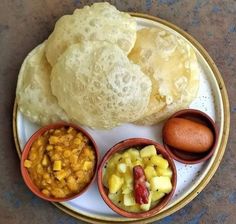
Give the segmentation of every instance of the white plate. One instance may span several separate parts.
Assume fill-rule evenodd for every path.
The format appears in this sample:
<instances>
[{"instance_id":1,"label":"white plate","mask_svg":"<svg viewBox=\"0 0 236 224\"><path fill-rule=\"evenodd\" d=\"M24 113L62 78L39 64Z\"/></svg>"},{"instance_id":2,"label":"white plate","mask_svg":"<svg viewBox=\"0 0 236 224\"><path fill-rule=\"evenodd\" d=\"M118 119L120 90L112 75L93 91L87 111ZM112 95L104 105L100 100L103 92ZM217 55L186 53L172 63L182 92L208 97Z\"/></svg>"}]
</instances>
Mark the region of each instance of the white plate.
<instances>
[{"instance_id":1,"label":"white plate","mask_svg":"<svg viewBox=\"0 0 236 224\"><path fill-rule=\"evenodd\" d=\"M138 23L138 28L149 27L160 27L171 32L189 42L193 47L196 53L198 59L200 70L200 89L197 97L190 106L190 108L198 109L206 113L214 119L219 129L219 141L218 146L213 156L206 162L194 165L186 165L175 161L177 169L177 186L174 196L167 206L161 211L161 216L156 215L155 220L170 213L165 211L172 209L172 212L176 210L175 206L184 199L188 197L199 185L208 174L209 176L209 171L212 167L220 148L224 126L225 110L223 106L222 94L215 76L209 64L193 43L174 29L162 22L162 21L152 17L146 18L140 18L148 16L136 14L136 19ZM89 189L88 191L78 198L64 203L60 203L67 212L73 211L73 215L78 214L80 219L87 220L95 220L98 222L102 220L110 222L117 222L128 221L129 219L122 217L113 212L103 201L98 191L96 181ZM99 131L84 127L91 135L95 140L100 150L101 156L103 156L108 149L121 140L133 137L143 137L155 140L162 143L161 133L162 123L155 126L138 126L131 124L125 124L123 125L108 131ZM29 121L16 109L15 122L16 143L20 148L22 150L26 142L29 138L39 127Z\"/></svg>"}]
</instances>

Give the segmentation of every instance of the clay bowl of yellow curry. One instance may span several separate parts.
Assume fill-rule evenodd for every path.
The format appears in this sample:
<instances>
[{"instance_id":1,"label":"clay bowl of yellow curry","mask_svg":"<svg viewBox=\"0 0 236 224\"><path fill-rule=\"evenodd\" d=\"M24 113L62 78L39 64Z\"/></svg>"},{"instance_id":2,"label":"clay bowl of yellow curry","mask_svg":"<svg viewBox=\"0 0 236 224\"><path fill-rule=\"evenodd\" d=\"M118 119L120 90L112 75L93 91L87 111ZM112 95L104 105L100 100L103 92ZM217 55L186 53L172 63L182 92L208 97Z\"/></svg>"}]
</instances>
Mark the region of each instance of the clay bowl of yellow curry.
<instances>
[{"instance_id":1,"label":"clay bowl of yellow curry","mask_svg":"<svg viewBox=\"0 0 236 224\"><path fill-rule=\"evenodd\" d=\"M89 134L85 130L74 124L62 123L56 123L43 127L33 134L25 146L22 154L21 165L21 171L24 181L31 191L39 197L48 201L59 202L70 200L79 196L86 191L93 181L94 181L97 169L98 161L98 150L95 142Z\"/></svg>"},{"instance_id":2,"label":"clay bowl of yellow curry","mask_svg":"<svg viewBox=\"0 0 236 224\"><path fill-rule=\"evenodd\" d=\"M162 209L171 199L176 188L177 176L176 168L173 160L163 146L156 142L148 139L140 138L131 138L118 143L114 146L106 153L101 162L98 169L98 186L100 194L107 205L117 213L128 218L146 218L152 216Z\"/></svg>"}]
</instances>

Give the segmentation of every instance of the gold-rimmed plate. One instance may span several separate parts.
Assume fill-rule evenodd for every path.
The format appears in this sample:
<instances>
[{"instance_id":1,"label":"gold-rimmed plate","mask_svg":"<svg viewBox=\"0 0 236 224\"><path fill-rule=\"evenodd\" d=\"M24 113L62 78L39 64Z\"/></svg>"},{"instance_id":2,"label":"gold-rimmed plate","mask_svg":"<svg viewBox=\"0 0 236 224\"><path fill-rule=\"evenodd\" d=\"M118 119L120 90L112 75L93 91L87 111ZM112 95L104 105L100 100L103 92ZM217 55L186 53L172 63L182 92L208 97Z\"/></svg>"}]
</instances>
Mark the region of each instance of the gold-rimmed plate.
<instances>
[{"instance_id":1,"label":"gold-rimmed plate","mask_svg":"<svg viewBox=\"0 0 236 224\"><path fill-rule=\"evenodd\" d=\"M219 140L214 155L206 162L194 165L186 165L176 162L177 172L179 176L176 191L174 196L168 205L161 211L153 217L141 220L142 222L151 222L167 216L178 210L191 201L199 192L203 190L206 185L210 180L219 165L224 153L228 137L230 116L229 109L229 105L227 93L221 76L216 66L210 57L200 44L184 31L172 24L158 18L142 14L134 13L130 14L136 18L138 24L138 28L149 27L160 27L182 38L193 46L198 59L200 71L200 87L198 96L189 107L204 111L214 119L219 129ZM82 197L63 203L53 203L59 208L65 212L79 219L89 222L96 223L133 222L138 223L138 221L122 217L114 213L103 201L99 194L96 184L96 182ZM102 155L113 145L123 139L133 137L146 137L161 142L161 130L162 124L151 126L142 127L130 124L125 124L110 131L98 131L86 128L89 133L93 136L99 147ZM37 130L39 127L27 120L17 109L17 103L15 103L13 115L13 125L14 137L17 150L20 157L24 145L33 132Z\"/></svg>"}]
</instances>

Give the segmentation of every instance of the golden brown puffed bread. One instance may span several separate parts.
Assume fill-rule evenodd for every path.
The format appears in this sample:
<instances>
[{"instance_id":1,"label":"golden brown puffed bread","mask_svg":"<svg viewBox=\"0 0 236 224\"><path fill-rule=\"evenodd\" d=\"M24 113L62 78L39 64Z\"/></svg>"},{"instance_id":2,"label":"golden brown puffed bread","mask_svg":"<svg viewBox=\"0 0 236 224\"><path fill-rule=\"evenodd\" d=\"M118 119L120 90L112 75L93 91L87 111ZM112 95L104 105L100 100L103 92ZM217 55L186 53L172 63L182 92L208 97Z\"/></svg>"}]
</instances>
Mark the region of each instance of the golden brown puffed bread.
<instances>
[{"instance_id":1,"label":"golden brown puffed bread","mask_svg":"<svg viewBox=\"0 0 236 224\"><path fill-rule=\"evenodd\" d=\"M49 37L47 42L46 49L46 56L49 62L53 66L61 54L65 51L68 46L84 41L88 40L93 41L100 41L104 40L118 45L127 55L132 48L135 42L136 38L136 20L127 13L122 12L118 11L115 7L106 2L101 3L95 3L91 6L86 6L81 9L76 9L72 15L66 15L61 17L57 22L55 26L54 30Z\"/></svg>"},{"instance_id":2,"label":"golden brown puffed bread","mask_svg":"<svg viewBox=\"0 0 236 224\"><path fill-rule=\"evenodd\" d=\"M136 123L144 125L150 125L155 124L166 118L175 112L188 106L197 95L199 83L199 71L197 59L194 51L191 45L185 40L171 33L160 28L145 28L138 31L135 45L129 55L129 59L140 66L142 71L152 80L152 91L148 107L142 118L137 120Z\"/></svg>"},{"instance_id":3,"label":"golden brown puffed bread","mask_svg":"<svg viewBox=\"0 0 236 224\"><path fill-rule=\"evenodd\" d=\"M85 41L78 44L71 45L60 57L58 61L52 69L51 78L51 86L53 94L57 97L59 105L63 108L72 120L81 124L95 128L104 129L108 129L119 125L123 123L131 122L141 117L146 109L148 104L151 92L151 82L148 76L143 73L138 65L136 65L130 61L127 56L117 45L104 41Z\"/></svg>"},{"instance_id":4,"label":"golden brown puffed bread","mask_svg":"<svg viewBox=\"0 0 236 224\"><path fill-rule=\"evenodd\" d=\"M56 97L52 95L50 84L50 79L51 67L48 63L45 56L45 41L31 51L25 59L21 67L18 78L16 93L16 98L19 110L28 118L33 122L38 124L43 125L59 121L68 121L68 117L62 108L58 104Z\"/></svg>"}]
</instances>

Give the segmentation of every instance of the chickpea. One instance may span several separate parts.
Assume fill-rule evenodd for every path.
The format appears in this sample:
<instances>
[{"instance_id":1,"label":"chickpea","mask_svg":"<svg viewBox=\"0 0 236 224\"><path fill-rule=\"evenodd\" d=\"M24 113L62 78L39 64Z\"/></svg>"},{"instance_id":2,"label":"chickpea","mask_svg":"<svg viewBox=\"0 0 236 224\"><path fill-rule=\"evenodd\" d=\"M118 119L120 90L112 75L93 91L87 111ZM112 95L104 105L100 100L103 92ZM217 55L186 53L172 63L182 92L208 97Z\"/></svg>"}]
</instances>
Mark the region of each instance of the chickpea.
<instances>
[{"instance_id":1,"label":"chickpea","mask_svg":"<svg viewBox=\"0 0 236 224\"><path fill-rule=\"evenodd\" d=\"M28 158L24 162L25 166L28 170L30 177L35 184L45 196L59 198L67 197L79 192L82 189L89 183L93 175L93 168L95 164L95 156L92 147L88 145L88 138L72 127L64 128L65 127L57 129L51 129L38 138L32 145Z\"/></svg>"}]
</instances>

